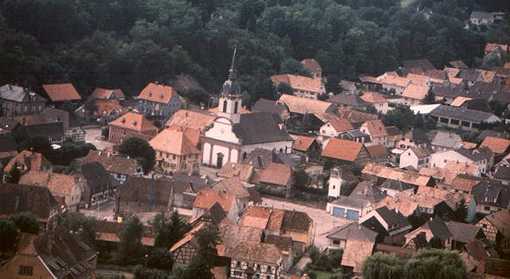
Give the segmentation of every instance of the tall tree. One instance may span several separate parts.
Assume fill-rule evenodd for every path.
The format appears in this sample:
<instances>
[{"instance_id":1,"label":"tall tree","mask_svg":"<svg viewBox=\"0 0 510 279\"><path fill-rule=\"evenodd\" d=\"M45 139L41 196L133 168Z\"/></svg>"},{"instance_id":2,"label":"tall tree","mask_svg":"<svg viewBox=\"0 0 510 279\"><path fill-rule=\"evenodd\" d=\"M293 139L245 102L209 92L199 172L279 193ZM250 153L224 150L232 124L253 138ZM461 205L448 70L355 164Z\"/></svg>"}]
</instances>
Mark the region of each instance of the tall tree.
<instances>
[{"instance_id":1,"label":"tall tree","mask_svg":"<svg viewBox=\"0 0 510 279\"><path fill-rule=\"evenodd\" d=\"M118 245L117 254L117 259L120 264L130 264L138 262L144 255L144 248L141 241L142 240L144 228L138 217L134 216L129 218L126 223L124 227L120 233L120 241Z\"/></svg>"},{"instance_id":2,"label":"tall tree","mask_svg":"<svg viewBox=\"0 0 510 279\"><path fill-rule=\"evenodd\" d=\"M120 153L131 157L140 160L145 173L151 171L155 164L155 156L156 154L154 150L147 141L136 137L132 137L124 140L119 147L119 151Z\"/></svg>"},{"instance_id":3,"label":"tall tree","mask_svg":"<svg viewBox=\"0 0 510 279\"><path fill-rule=\"evenodd\" d=\"M189 229L189 225L180 217L177 211L173 211L169 219L162 213L157 214L153 219L152 224L154 228L156 233L155 246L164 248L168 249L174 244L181 239L184 235Z\"/></svg>"},{"instance_id":4,"label":"tall tree","mask_svg":"<svg viewBox=\"0 0 510 279\"><path fill-rule=\"evenodd\" d=\"M18 233L15 223L9 220L0 220L0 252L5 253L13 250L16 244Z\"/></svg>"},{"instance_id":5,"label":"tall tree","mask_svg":"<svg viewBox=\"0 0 510 279\"><path fill-rule=\"evenodd\" d=\"M22 212L11 216L8 220L11 220L21 232L28 233L36 234L40 231L39 223L35 215L30 212Z\"/></svg>"}]
</instances>

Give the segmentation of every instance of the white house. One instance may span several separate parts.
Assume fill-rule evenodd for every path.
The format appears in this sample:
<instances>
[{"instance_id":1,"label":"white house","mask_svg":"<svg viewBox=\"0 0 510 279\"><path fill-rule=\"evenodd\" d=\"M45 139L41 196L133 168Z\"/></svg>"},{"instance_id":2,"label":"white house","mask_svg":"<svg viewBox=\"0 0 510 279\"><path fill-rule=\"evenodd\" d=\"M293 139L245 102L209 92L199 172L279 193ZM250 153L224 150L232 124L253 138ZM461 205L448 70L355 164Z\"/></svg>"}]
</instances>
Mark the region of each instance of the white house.
<instances>
[{"instance_id":1,"label":"white house","mask_svg":"<svg viewBox=\"0 0 510 279\"><path fill-rule=\"evenodd\" d=\"M480 173L475 174L478 175L487 173L490 169L493 163L493 154L488 149L484 148L470 150L462 149L442 151L434 153L430 156L429 166L433 168L444 168L449 162L458 163L463 163L472 164L477 166Z\"/></svg>"},{"instance_id":2,"label":"white house","mask_svg":"<svg viewBox=\"0 0 510 279\"><path fill-rule=\"evenodd\" d=\"M337 118L333 118L324 124L320 129L320 135L324 137L337 137L341 134L345 132L350 131L354 129L350 122L348 120L344 119Z\"/></svg>"},{"instance_id":3,"label":"white house","mask_svg":"<svg viewBox=\"0 0 510 279\"><path fill-rule=\"evenodd\" d=\"M427 167L429 162L431 151L425 148L413 147L409 148L400 155L399 166L401 168L406 168L411 167L418 170L424 167Z\"/></svg>"}]
</instances>

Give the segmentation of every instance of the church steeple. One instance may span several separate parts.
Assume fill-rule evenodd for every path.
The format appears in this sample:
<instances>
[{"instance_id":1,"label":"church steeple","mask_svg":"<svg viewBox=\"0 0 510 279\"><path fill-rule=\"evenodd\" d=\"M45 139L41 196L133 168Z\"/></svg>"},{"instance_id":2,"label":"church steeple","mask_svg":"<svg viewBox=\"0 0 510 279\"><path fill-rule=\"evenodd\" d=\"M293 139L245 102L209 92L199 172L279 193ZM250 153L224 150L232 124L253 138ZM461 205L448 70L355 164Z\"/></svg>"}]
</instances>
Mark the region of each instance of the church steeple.
<instances>
[{"instance_id":1,"label":"church steeple","mask_svg":"<svg viewBox=\"0 0 510 279\"><path fill-rule=\"evenodd\" d=\"M241 99L241 92L240 87L236 79L235 66L235 61L237 52L237 48L234 48L234 50L227 80L224 82L220 96L219 103L218 115L229 119L235 123L238 123L240 119Z\"/></svg>"},{"instance_id":2,"label":"church steeple","mask_svg":"<svg viewBox=\"0 0 510 279\"><path fill-rule=\"evenodd\" d=\"M234 48L234 50L227 80L224 82L221 94L222 96L235 95L240 95L240 87L236 79L235 66L235 61L237 52L237 48Z\"/></svg>"}]
</instances>

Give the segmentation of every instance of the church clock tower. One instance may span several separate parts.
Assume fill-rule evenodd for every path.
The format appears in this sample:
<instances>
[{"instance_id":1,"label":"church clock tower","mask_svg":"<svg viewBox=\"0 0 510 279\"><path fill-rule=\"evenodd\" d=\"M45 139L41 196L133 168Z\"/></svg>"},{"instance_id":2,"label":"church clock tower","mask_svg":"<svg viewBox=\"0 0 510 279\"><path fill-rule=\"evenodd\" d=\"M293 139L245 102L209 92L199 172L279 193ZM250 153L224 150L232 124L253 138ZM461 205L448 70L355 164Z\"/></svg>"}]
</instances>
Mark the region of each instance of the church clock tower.
<instances>
[{"instance_id":1,"label":"church clock tower","mask_svg":"<svg viewBox=\"0 0 510 279\"><path fill-rule=\"evenodd\" d=\"M232 59L231 66L229 72L228 79L224 82L220 96L219 101L218 112L218 116L226 118L230 120L234 123L239 123L240 119L240 113L242 102L241 98L240 87L236 79L234 65L235 67L235 61L237 49L234 49L234 53Z\"/></svg>"}]
</instances>

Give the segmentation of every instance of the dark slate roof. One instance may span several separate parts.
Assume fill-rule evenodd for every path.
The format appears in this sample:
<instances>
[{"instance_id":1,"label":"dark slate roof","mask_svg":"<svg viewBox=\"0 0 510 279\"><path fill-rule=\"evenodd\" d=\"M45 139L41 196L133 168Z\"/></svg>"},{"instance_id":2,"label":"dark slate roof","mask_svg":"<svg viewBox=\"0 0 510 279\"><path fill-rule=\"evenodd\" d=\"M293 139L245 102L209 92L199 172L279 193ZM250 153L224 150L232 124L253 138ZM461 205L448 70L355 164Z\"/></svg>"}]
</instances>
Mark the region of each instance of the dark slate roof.
<instances>
[{"instance_id":1,"label":"dark slate roof","mask_svg":"<svg viewBox=\"0 0 510 279\"><path fill-rule=\"evenodd\" d=\"M42 258L49 269L59 278L94 278L94 271L89 264L88 260L89 260L96 255L96 251L81 241L74 235L62 229L59 229L43 233L34 240L34 247L36 248L38 255Z\"/></svg>"},{"instance_id":2,"label":"dark slate roof","mask_svg":"<svg viewBox=\"0 0 510 279\"><path fill-rule=\"evenodd\" d=\"M279 120L276 115L262 112L254 112L256 113L241 114L239 123L234 125L233 130L237 137L239 137L244 145L273 142L284 141L293 141L286 130L280 129L278 124Z\"/></svg>"},{"instance_id":3,"label":"dark slate roof","mask_svg":"<svg viewBox=\"0 0 510 279\"><path fill-rule=\"evenodd\" d=\"M460 120L464 120L476 123L480 123L489 119L494 114L485 112L463 108L453 107L445 105L440 105L429 114L436 117L447 117Z\"/></svg>"},{"instance_id":4,"label":"dark slate roof","mask_svg":"<svg viewBox=\"0 0 510 279\"><path fill-rule=\"evenodd\" d=\"M374 242L377 236L377 232L373 231L366 227L361 225L356 222L352 222L340 227L335 229L327 235L327 239L338 240L365 240Z\"/></svg>"},{"instance_id":5,"label":"dark slate roof","mask_svg":"<svg viewBox=\"0 0 510 279\"><path fill-rule=\"evenodd\" d=\"M476 69L470 68L466 68L468 69L461 69L461 70L458 75L458 77L468 81L477 81L480 79L481 73L481 72Z\"/></svg>"},{"instance_id":6,"label":"dark slate roof","mask_svg":"<svg viewBox=\"0 0 510 279\"><path fill-rule=\"evenodd\" d=\"M287 111L286 107L283 105L278 103L277 101L260 98L252 107L252 111L257 112L265 112L278 114L278 115Z\"/></svg>"},{"instance_id":7,"label":"dark slate roof","mask_svg":"<svg viewBox=\"0 0 510 279\"><path fill-rule=\"evenodd\" d=\"M292 238L290 237L274 235L267 235L264 240L265 243L273 244L277 247L282 251L284 251L289 252L292 248L293 243L292 242Z\"/></svg>"},{"instance_id":8,"label":"dark slate roof","mask_svg":"<svg viewBox=\"0 0 510 279\"><path fill-rule=\"evenodd\" d=\"M90 190L91 194L99 193L105 191L111 184L111 177L100 163L96 162L92 162L81 165L81 171L85 179Z\"/></svg>"},{"instance_id":9,"label":"dark slate roof","mask_svg":"<svg viewBox=\"0 0 510 279\"><path fill-rule=\"evenodd\" d=\"M415 143L418 145L425 144L429 144L430 142L430 140L427 135L427 132L422 129L416 128L414 128L408 133L407 137L408 135L413 141Z\"/></svg>"},{"instance_id":10,"label":"dark slate roof","mask_svg":"<svg viewBox=\"0 0 510 279\"><path fill-rule=\"evenodd\" d=\"M478 162L484 160L488 160L492 157L493 153L487 148L482 147L482 148L473 149L471 150L462 148L455 151L462 155L476 162Z\"/></svg>"},{"instance_id":11,"label":"dark slate roof","mask_svg":"<svg viewBox=\"0 0 510 279\"><path fill-rule=\"evenodd\" d=\"M371 181L362 181L356 186L350 195L350 197L366 200L372 203L375 203L381 200L385 197L385 194Z\"/></svg>"},{"instance_id":12,"label":"dark slate roof","mask_svg":"<svg viewBox=\"0 0 510 279\"><path fill-rule=\"evenodd\" d=\"M307 232L312 225L313 221L312 220L306 213L298 211L294 211L286 210L285 211L282 224L282 229L288 231L290 230L295 231Z\"/></svg>"},{"instance_id":13,"label":"dark slate roof","mask_svg":"<svg viewBox=\"0 0 510 279\"><path fill-rule=\"evenodd\" d=\"M450 221L446 223L446 224L450 233L451 233L452 237L453 240L464 243L468 243L476 239L476 237L480 230L480 227L479 227L475 225L457 222L453 221Z\"/></svg>"},{"instance_id":14,"label":"dark slate roof","mask_svg":"<svg viewBox=\"0 0 510 279\"><path fill-rule=\"evenodd\" d=\"M9 134L0 134L0 153L5 152L16 151L17 149L17 145L15 140L13 136Z\"/></svg>"},{"instance_id":15,"label":"dark slate roof","mask_svg":"<svg viewBox=\"0 0 510 279\"><path fill-rule=\"evenodd\" d=\"M38 124L35 125L25 126L25 130L28 136L31 137L50 137L54 138L59 137L63 137L64 135L64 126L62 122L54 122L50 123Z\"/></svg>"},{"instance_id":16,"label":"dark slate roof","mask_svg":"<svg viewBox=\"0 0 510 279\"><path fill-rule=\"evenodd\" d=\"M482 205L487 205L494 206L502 208L508 208L510 204L510 186L502 184L496 181L482 180L477 186L473 187L472 194L474 197L477 204Z\"/></svg>"},{"instance_id":17,"label":"dark slate roof","mask_svg":"<svg viewBox=\"0 0 510 279\"><path fill-rule=\"evenodd\" d=\"M194 175L178 174L174 174L173 177L174 183L178 189L182 189L182 188L186 187L188 192L193 193L197 193L202 189L210 186L209 182L208 180L198 176Z\"/></svg>"},{"instance_id":18,"label":"dark slate roof","mask_svg":"<svg viewBox=\"0 0 510 279\"><path fill-rule=\"evenodd\" d=\"M357 95L353 94L339 94L329 97L327 101L336 104L354 107L359 108L364 107L368 105Z\"/></svg>"},{"instance_id":19,"label":"dark slate roof","mask_svg":"<svg viewBox=\"0 0 510 279\"><path fill-rule=\"evenodd\" d=\"M364 199L361 199L357 197L345 196L339 196L338 199L337 199L332 202L331 203L335 205L350 207L360 209L364 208L370 204L370 202Z\"/></svg>"},{"instance_id":20,"label":"dark slate roof","mask_svg":"<svg viewBox=\"0 0 510 279\"><path fill-rule=\"evenodd\" d=\"M137 202L148 207L154 206L168 206L172 192L173 185L171 180L163 179L156 179L140 177L135 177L131 176L122 187L119 187L119 196L121 202ZM180 190L174 189L176 193Z\"/></svg>"},{"instance_id":21,"label":"dark slate roof","mask_svg":"<svg viewBox=\"0 0 510 279\"><path fill-rule=\"evenodd\" d=\"M392 230L399 229L410 225L406 217L405 217L400 213L394 210L390 210L386 206L376 209L376 211L381 218L389 225L391 231Z\"/></svg>"},{"instance_id":22,"label":"dark slate roof","mask_svg":"<svg viewBox=\"0 0 510 279\"><path fill-rule=\"evenodd\" d=\"M497 166L495 171L494 176L495 179L506 180L510 180L510 163L509 161L508 165L501 165Z\"/></svg>"},{"instance_id":23,"label":"dark slate roof","mask_svg":"<svg viewBox=\"0 0 510 279\"><path fill-rule=\"evenodd\" d=\"M446 85L434 84L433 84L430 91L434 93L436 97L450 98L454 98L460 96L465 96L466 94L465 90L464 90L463 86Z\"/></svg>"},{"instance_id":24,"label":"dark slate roof","mask_svg":"<svg viewBox=\"0 0 510 279\"><path fill-rule=\"evenodd\" d=\"M473 84L467 91L465 95L466 96L475 99L481 99L488 100L499 92L501 92L501 87L502 87L500 82L496 80L495 80L491 82L484 82L480 81Z\"/></svg>"},{"instance_id":25,"label":"dark slate roof","mask_svg":"<svg viewBox=\"0 0 510 279\"><path fill-rule=\"evenodd\" d=\"M439 218L435 218L427 222L427 224L431 231L434 237L438 238L442 240L445 240L452 236L445 222Z\"/></svg>"},{"instance_id":26,"label":"dark slate roof","mask_svg":"<svg viewBox=\"0 0 510 279\"><path fill-rule=\"evenodd\" d=\"M50 211L58 209L58 203L46 187L42 187L34 186L5 183L6 184L0 184L0 216L9 216L16 213L23 212L32 212L37 217L41 219L47 219L50 215Z\"/></svg>"}]
</instances>

